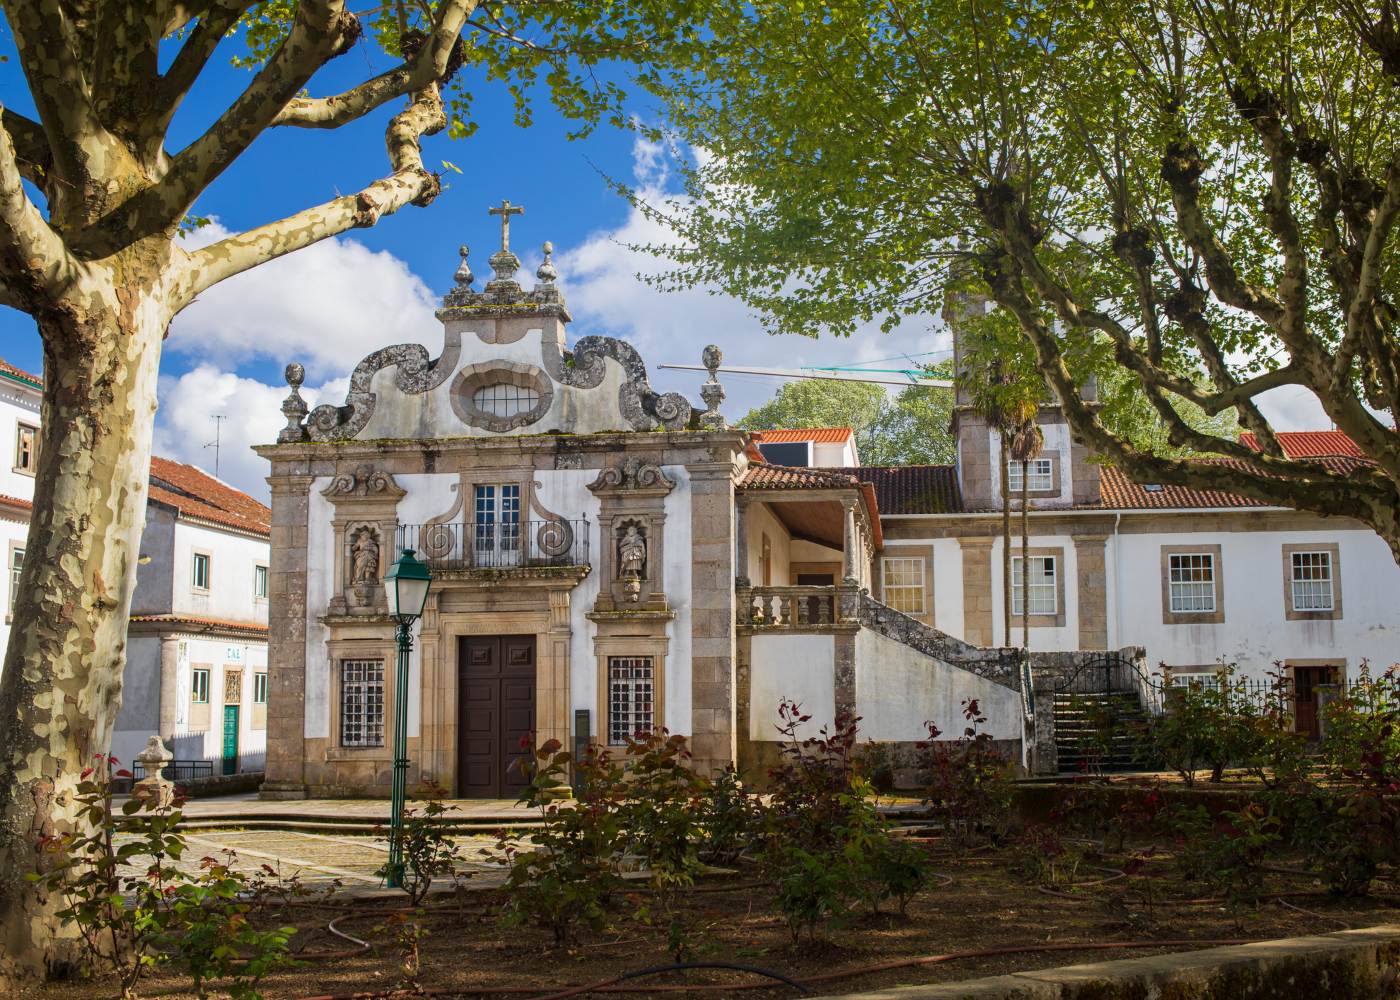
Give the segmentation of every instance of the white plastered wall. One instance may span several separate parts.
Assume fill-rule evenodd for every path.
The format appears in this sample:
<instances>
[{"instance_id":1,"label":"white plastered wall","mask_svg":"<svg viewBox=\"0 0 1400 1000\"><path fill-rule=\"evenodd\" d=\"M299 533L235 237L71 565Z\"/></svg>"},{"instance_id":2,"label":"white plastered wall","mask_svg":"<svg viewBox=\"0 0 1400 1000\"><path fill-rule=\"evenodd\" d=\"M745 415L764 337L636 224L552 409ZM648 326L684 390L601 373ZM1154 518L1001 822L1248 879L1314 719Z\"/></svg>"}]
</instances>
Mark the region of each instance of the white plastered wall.
<instances>
[{"instance_id":1,"label":"white plastered wall","mask_svg":"<svg viewBox=\"0 0 1400 1000\"><path fill-rule=\"evenodd\" d=\"M207 527L180 519L176 521L173 540L174 551L171 563L173 571L172 611L177 614L187 614L233 621L267 623L268 603L254 598L254 567L269 565L269 541L265 538L248 536ZM210 587L206 592L193 587L193 560L196 551L210 556Z\"/></svg>"},{"instance_id":2,"label":"white plastered wall","mask_svg":"<svg viewBox=\"0 0 1400 1000\"><path fill-rule=\"evenodd\" d=\"M784 701L796 702L811 719L797 730L799 738L816 736L821 727L833 724L835 713L834 640L831 635L778 634L753 634L751 641L749 725L749 737L753 740L770 741L782 739L777 729L779 705Z\"/></svg>"},{"instance_id":3,"label":"white plastered wall","mask_svg":"<svg viewBox=\"0 0 1400 1000\"><path fill-rule=\"evenodd\" d=\"M1117 644L1144 645L1151 669L1162 663L1178 667L1210 665L1222 659L1237 665L1241 674L1264 680L1276 660L1309 659L1344 660L1352 677L1363 659L1380 671L1400 659L1400 615L1396 598L1400 591L1400 572L1386 544L1372 531L1360 528L1311 531L1275 531L1123 533L1110 539L1107 560L1110 576L1110 634L1119 636ZM1224 619L1220 624L1163 624L1161 570L1162 546L1220 545ZM1342 614L1341 620L1287 621L1285 610L1283 545L1315 543L1338 544ZM1121 612L1115 609L1112 596L1116 589L1121 600ZM1115 566L1122 578L1114 580Z\"/></svg>"},{"instance_id":4,"label":"white plastered wall","mask_svg":"<svg viewBox=\"0 0 1400 1000\"><path fill-rule=\"evenodd\" d=\"M751 501L745 514L745 529L747 536L748 558L748 577L754 586L763 586L762 559L762 544L765 533L770 540L771 578L770 586L786 586L789 582L788 568L792 557L790 553L790 533L766 503Z\"/></svg>"},{"instance_id":5,"label":"white plastered wall","mask_svg":"<svg viewBox=\"0 0 1400 1000\"><path fill-rule=\"evenodd\" d=\"M1043 652L1072 651L1079 648L1078 573L1075 543L1069 535L1040 535L1030 534L1029 546L1033 552L1039 548L1058 549L1057 570L1062 576L1063 590L1063 626L1032 626L1030 630L1030 649ZM1004 611L1002 540L999 535L994 541L991 551L992 565L991 575L994 634L1000 638ZM1013 535L1011 550L1013 559L1019 557L1021 549L1018 518L1013 514ZM1022 645L1021 617L1017 615L1012 618L1012 643Z\"/></svg>"},{"instance_id":6,"label":"white plastered wall","mask_svg":"<svg viewBox=\"0 0 1400 1000\"><path fill-rule=\"evenodd\" d=\"M856 699L862 738L880 741L909 742L927 738L926 722L933 721L945 739L958 739L967 726L962 705L970 699L978 700L982 715L989 720L983 730L995 739L1021 739L1022 708L1019 693L949 664L864 627L856 636Z\"/></svg>"}]
</instances>

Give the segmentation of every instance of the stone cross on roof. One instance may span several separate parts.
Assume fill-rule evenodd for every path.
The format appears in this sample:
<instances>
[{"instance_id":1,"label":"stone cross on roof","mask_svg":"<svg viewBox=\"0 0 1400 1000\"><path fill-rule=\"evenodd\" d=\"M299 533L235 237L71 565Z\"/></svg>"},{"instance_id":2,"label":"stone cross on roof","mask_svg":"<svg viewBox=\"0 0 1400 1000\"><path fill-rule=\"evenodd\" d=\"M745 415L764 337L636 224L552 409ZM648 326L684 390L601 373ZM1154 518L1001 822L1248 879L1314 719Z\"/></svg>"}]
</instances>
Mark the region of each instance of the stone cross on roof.
<instances>
[{"instance_id":1,"label":"stone cross on roof","mask_svg":"<svg viewBox=\"0 0 1400 1000\"><path fill-rule=\"evenodd\" d=\"M509 252L509 234L510 216L523 214L524 210L523 206L514 205L507 199L503 199L501 206L488 208L488 214L501 216L502 234L502 241L501 252Z\"/></svg>"}]
</instances>

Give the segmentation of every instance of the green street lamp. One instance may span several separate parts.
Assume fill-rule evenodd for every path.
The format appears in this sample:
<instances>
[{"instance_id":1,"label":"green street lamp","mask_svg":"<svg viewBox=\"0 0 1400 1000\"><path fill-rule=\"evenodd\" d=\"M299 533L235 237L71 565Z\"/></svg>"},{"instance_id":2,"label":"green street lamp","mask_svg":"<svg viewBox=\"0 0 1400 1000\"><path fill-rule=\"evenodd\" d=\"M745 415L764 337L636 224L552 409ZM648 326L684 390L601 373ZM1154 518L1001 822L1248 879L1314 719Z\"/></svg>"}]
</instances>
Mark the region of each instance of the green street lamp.
<instances>
[{"instance_id":1,"label":"green street lamp","mask_svg":"<svg viewBox=\"0 0 1400 1000\"><path fill-rule=\"evenodd\" d=\"M408 765L407 750L407 721L409 656L412 646L411 630L414 622L422 615L432 580L429 568L415 557L412 548L404 548L400 557L390 568L384 579L390 615L396 620L397 662L394 706L395 711L389 860L387 870L387 885L399 889L403 884L404 869L402 841Z\"/></svg>"}]
</instances>

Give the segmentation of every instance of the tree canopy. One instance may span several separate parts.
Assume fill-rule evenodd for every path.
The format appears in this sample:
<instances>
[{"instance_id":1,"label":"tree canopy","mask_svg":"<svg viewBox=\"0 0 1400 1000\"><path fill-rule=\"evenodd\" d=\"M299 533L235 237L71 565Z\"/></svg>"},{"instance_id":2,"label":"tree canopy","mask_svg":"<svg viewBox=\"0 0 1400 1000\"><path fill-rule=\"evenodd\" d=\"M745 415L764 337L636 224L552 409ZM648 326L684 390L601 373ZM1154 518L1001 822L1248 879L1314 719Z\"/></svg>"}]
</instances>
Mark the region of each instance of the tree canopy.
<instances>
[{"instance_id":1,"label":"tree canopy","mask_svg":"<svg viewBox=\"0 0 1400 1000\"><path fill-rule=\"evenodd\" d=\"M860 382L813 379L786 382L770 401L752 410L737 423L739 427L750 430L825 427L851 427L863 465L944 464L952 462L955 450L949 430L952 402L950 390L917 386L905 387L893 396L880 385Z\"/></svg>"},{"instance_id":2,"label":"tree canopy","mask_svg":"<svg viewBox=\"0 0 1400 1000\"><path fill-rule=\"evenodd\" d=\"M1393 0L1114 0L1094 3L845 0L819 5L760 0L709 11L707 44L669 67L665 104L670 124L689 150L686 199L644 207L673 226L677 239L659 249L676 263L663 282L713 284L757 307L773 331L848 334L862 324L936 314L950 284L972 284L1007 316L1005 351L1029 350L1037 370L1063 401L1072 429L1092 450L1140 479L1225 490L1300 509L1354 517L1374 527L1400 556L1400 440L1393 427L1400 396L1395 219L1400 209L1400 6ZM1258 402L1263 393L1284 386L1304 386L1372 461L1345 465L1286 459ZM1085 377L1117 370L1165 429L1166 449L1113 427L1075 392ZM1232 413L1263 448L1242 444L1229 421L1192 420Z\"/></svg>"}]
</instances>

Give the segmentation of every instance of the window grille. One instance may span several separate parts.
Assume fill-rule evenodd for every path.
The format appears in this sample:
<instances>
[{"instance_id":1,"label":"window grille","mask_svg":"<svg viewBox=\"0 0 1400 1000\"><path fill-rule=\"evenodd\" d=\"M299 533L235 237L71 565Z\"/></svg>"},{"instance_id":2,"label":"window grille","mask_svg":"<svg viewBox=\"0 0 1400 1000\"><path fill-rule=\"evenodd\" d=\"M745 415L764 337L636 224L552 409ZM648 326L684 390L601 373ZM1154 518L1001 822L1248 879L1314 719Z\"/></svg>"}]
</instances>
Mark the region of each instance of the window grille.
<instances>
[{"instance_id":1,"label":"window grille","mask_svg":"<svg viewBox=\"0 0 1400 1000\"><path fill-rule=\"evenodd\" d=\"M925 613L924 559L915 557L887 557L882 560L882 592L885 604L897 611L912 615L921 615Z\"/></svg>"},{"instance_id":2,"label":"window grille","mask_svg":"<svg viewBox=\"0 0 1400 1000\"><path fill-rule=\"evenodd\" d=\"M15 549L11 551L9 609L12 614L16 605L25 553L25 549Z\"/></svg>"},{"instance_id":3,"label":"window grille","mask_svg":"<svg viewBox=\"0 0 1400 1000\"><path fill-rule=\"evenodd\" d=\"M210 586L210 558L207 554L197 553L193 555L192 585L195 589L208 590Z\"/></svg>"},{"instance_id":4,"label":"window grille","mask_svg":"<svg viewBox=\"0 0 1400 1000\"><path fill-rule=\"evenodd\" d=\"M1294 611L1332 611L1334 607L1333 577L1331 553L1327 551L1307 551L1291 553L1292 578L1291 583L1293 607Z\"/></svg>"},{"instance_id":5,"label":"window grille","mask_svg":"<svg viewBox=\"0 0 1400 1000\"><path fill-rule=\"evenodd\" d=\"M242 670L225 670L224 704L238 705L242 703Z\"/></svg>"},{"instance_id":6,"label":"window grille","mask_svg":"<svg viewBox=\"0 0 1400 1000\"><path fill-rule=\"evenodd\" d=\"M608 742L612 745L620 745L637 733L651 731L653 723L654 662L651 656L630 657L625 656L608 658Z\"/></svg>"},{"instance_id":7,"label":"window grille","mask_svg":"<svg viewBox=\"0 0 1400 1000\"><path fill-rule=\"evenodd\" d=\"M498 417L507 418L531 411L539 404L540 399L538 391L531 387L523 387L505 383L497 383L476 389L472 398L473 404L479 411Z\"/></svg>"},{"instance_id":8,"label":"window grille","mask_svg":"<svg viewBox=\"0 0 1400 1000\"><path fill-rule=\"evenodd\" d=\"M382 660L344 660L341 665L341 745L348 747L370 747L383 746L385 701L384 665Z\"/></svg>"},{"instance_id":9,"label":"window grille","mask_svg":"<svg viewBox=\"0 0 1400 1000\"><path fill-rule=\"evenodd\" d=\"M1029 491L1048 491L1054 489L1053 462L1050 458L1038 458L1027 463ZM1008 460L1008 490L1012 493L1019 493L1022 488L1022 470L1020 461Z\"/></svg>"},{"instance_id":10,"label":"window grille","mask_svg":"<svg viewBox=\"0 0 1400 1000\"><path fill-rule=\"evenodd\" d=\"M1031 615L1058 615L1056 576L1056 556L1032 556L1030 560L1029 594ZM1018 556L1012 559L1012 615L1022 615L1024 559Z\"/></svg>"},{"instance_id":11,"label":"window grille","mask_svg":"<svg viewBox=\"0 0 1400 1000\"><path fill-rule=\"evenodd\" d=\"M192 669L192 692L191 701L196 704L205 704L209 703L210 669Z\"/></svg>"},{"instance_id":12,"label":"window grille","mask_svg":"<svg viewBox=\"0 0 1400 1000\"><path fill-rule=\"evenodd\" d=\"M266 704L268 691L268 676L266 672L255 672L253 676L253 688L252 699L254 704Z\"/></svg>"},{"instance_id":13,"label":"window grille","mask_svg":"<svg viewBox=\"0 0 1400 1000\"><path fill-rule=\"evenodd\" d=\"M1212 553L1169 554L1169 591L1170 611L1174 613L1213 613L1216 609L1214 566L1214 557Z\"/></svg>"}]
</instances>

